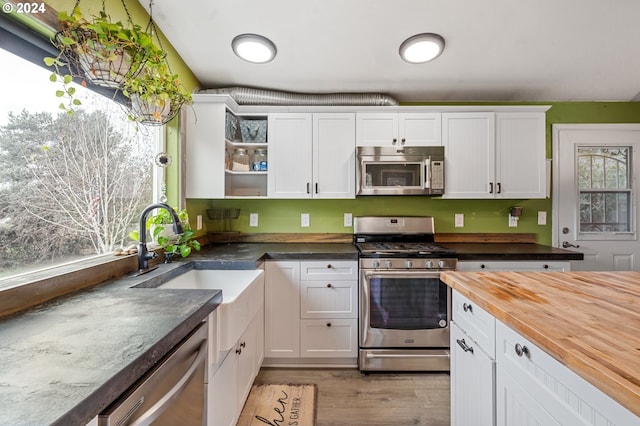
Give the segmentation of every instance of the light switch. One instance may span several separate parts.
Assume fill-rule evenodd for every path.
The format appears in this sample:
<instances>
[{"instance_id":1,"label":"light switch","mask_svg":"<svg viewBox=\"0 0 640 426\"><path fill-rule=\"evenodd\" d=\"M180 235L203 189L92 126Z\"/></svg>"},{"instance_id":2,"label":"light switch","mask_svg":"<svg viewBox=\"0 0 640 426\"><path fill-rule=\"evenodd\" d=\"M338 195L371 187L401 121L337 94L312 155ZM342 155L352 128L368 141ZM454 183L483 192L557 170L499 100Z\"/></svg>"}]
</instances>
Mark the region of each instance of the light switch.
<instances>
[{"instance_id":1,"label":"light switch","mask_svg":"<svg viewBox=\"0 0 640 426\"><path fill-rule=\"evenodd\" d=\"M455 214L455 227L464 227L464 214Z\"/></svg>"},{"instance_id":2,"label":"light switch","mask_svg":"<svg viewBox=\"0 0 640 426\"><path fill-rule=\"evenodd\" d=\"M301 216L301 227L309 227L310 225L310 217L309 213L302 213Z\"/></svg>"},{"instance_id":3,"label":"light switch","mask_svg":"<svg viewBox=\"0 0 640 426\"><path fill-rule=\"evenodd\" d=\"M518 218L517 216L513 216L509 214L509 222L508 226L511 227L517 227L518 225Z\"/></svg>"},{"instance_id":4,"label":"light switch","mask_svg":"<svg viewBox=\"0 0 640 426\"><path fill-rule=\"evenodd\" d=\"M202 215L197 215L197 221L196 230L201 230L203 226L202 220Z\"/></svg>"},{"instance_id":5,"label":"light switch","mask_svg":"<svg viewBox=\"0 0 640 426\"><path fill-rule=\"evenodd\" d=\"M343 218L344 227L349 227L353 226L353 217L352 213L344 213L344 220Z\"/></svg>"},{"instance_id":6,"label":"light switch","mask_svg":"<svg viewBox=\"0 0 640 426\"><path fill-rule=\"evenodd\" d=\"M546 225L547 223L547 212L545 211L538 211L538 225Z\"/></svg>"},{"instance_id":7,"label":"light switch","mask_svg":"<svg viewBox=\"0 0 640 426\"><path fill-rule=\"evenodd\" d=\"M258 225L258 213L250 213L249 220L249 226L252 227L257 227Z\"/></svg>"}]
</instances>

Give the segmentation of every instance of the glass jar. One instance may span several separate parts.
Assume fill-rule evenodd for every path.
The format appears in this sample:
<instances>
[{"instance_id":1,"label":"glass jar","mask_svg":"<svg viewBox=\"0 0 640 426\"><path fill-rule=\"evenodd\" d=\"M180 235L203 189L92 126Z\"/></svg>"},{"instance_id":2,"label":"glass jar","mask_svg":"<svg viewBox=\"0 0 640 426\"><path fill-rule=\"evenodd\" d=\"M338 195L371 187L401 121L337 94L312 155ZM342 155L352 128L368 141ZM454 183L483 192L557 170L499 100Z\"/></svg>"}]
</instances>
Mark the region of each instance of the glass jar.
<instances>
[{"instance_id":1,"label":"glass jar","mask_svg":"<svg viewBox=\"0 0 640 426\"><path fill-rule=\"evenodd\" d=\"M256 149L253 154L252 163L252 171L267 171L267 155L265 149Z\"/></svg>"},{"instance_id":2,"label":"glass jar","mask_svg":"<svg viewBox=\"0 0 640 426\"><path fill-rule=\"evenodd\" d=\"M250 159L246 149L236 148L232 156L232 171L250 171Z\"/></svg>"},{"instance_id":3,"label":"glass jar","mask_svg":"<svg viewBox=\"0 0 640 426\"><path fill-rule=\"evenodd\" d=\"M232 166L232 163L231 154L229 150L225 150L225 170L231 170Z\"/></svg>"}]
</instances>

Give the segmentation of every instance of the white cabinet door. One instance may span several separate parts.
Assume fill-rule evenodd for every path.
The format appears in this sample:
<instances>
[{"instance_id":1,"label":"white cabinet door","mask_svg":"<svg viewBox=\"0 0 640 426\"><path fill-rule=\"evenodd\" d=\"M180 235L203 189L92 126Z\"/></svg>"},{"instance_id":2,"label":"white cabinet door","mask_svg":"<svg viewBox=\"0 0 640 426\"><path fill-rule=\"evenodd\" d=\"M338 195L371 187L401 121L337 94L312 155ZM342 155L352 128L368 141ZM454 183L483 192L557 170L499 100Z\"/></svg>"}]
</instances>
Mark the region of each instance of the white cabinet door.
<instances>
[{"instance_id":1,"label":"white cabinet door","mask_svg":"<svg viewBox=\"0 0 640 426\"><path fill-rule=\"evenodd\" d=\"M581 425L614 425L623 426L640 425L640 419L611 398L566 367L523 336L498 320L496 327L497 393L497 405L498 425L532 424L549 425L559 424L568 426ZM527 419L533 419L538 423L526 422Z\"/></svg>"},{"instance_id":2,"label":"white cabinet door","mask_svg":"<svg viewBox=\"0 0 640 426\"><path fill-rule=\"evenodd\" d=\"M508 113L496 113L496 162L497 166L496 175L496 197L514 199L546 198L546 153L545 130L545 113Z\"/></svg>"},{"instance_id":3,"label":"white cabinet door","mask_svg":"<svg viewBox=\"0 0 640 426\"><path fill-rule=\"evenodd\" d=\"M441 146L441 113L357 113L356 118L356 146L371 146L382 147L405 146Z\"/></svg>"},{"instance_id":4,"label":"white cabinet door","mask_svg":"<svg viewBox=\"0 0 640 426\"><path fill-rule=\"evenodd\" d=\"M300 357L300 293L299 289L300 263L295 261L266 261L265 266L265 357L272 358L288 357Z\"/></svg>"},{"instance_id":5,"label":"white cabinet door","mask_svg":"<svg viewBox=\"0 0 640 426\"><path fill-rule=\"evenodd\" d=\"M495 361L470 337L460 329L456 323L452 323L451 334L451 426L466 426L470 425L485 426L495 426Z\"/></svg>"},{"instance_id":6,"label":"white cabinet door","mask_svg":"<svg viewBox=\"0 0 640 426\"><path fill-rule=\"evenodd\" d=\"M213 378L207 386L207 426L234 426L239 414L238 401L238 359L234 349L228 351L225 358L213 376Z\"/></svg>"},{"instance_id":7,"label":"white cabinet door","mask_svg":"<svg viewBox=\"0 0 640 426\"><path fill-rule=\"evenodd\" d=\"M301 281L300 295L301 297L301 318L357 318L358 296L358 281L325 280L319 281Z\"/></svg>"},{"instance_id":8,"label":"white cabinet door","mask_svg":"<svg viewBox=\"0 0 640 426\"><path fill-rule=\"evenodd\" d=\"M184 169L185 177L185 198L202 198L206 199L219 198L225 198L225 105L218 103L208 103L203 101L194 103L191 108L184 108L186 121L185 140L185 165Z\"/></svg>"},{"instance_id":9,"label":"white cabinet door","mask_svg":"<svg viewBox=\"0 0 640 426\"><path fill-rule=\"evenodd\" d=\"M355 198L355 113L314 113L313 120L313 198L348 199Z\"/></svg>"},{"instance_id":10,"label":"white cabinet door","mask_svg":"<svg viewBox=\"0 0 640 426\"><path fill-rule=\"evenodd\" d=\"M255 377L257 373L256 368L257 344L257 322L255 319L240 338L235 350L238 361L238 375L237 379L238 383L238 401L237 406L242 407L249 393Z\"/></svg>"},{"instance_id":11,"label":"white cabinet door","mask_svg":"<svg viewBox=\"0 0 640 426\"><path fill-rule=\"evenodd\" d=\"M387 146L389 147L398 145L398 113L358 113L356 116L356 146L375 146L382 147Z\"/></svg>"},{"instance_id":12,"label":"white cabinet door","mask_svg":"<svg viewBox=\"0 0 640 426\"><path fill-rule=\"evenodd\" d=\"M441 113L399 113L399 139L401 145L410 146L442 146L441 131Z\"/></svg>"},{"instance_id":13,"label":"white cabinet door","mask_svg":"<svg viewBox=\"0 0 640 426\"><path fill-rule=\"evenodd\" d=\"M305 319L301 320L301 357L322 358L353 358L357 356L358 343L357 338L358 334L357 319Z\"/></svg>"},{"instance_id":14,"label":"white cabinet door","mask_svg":"<svg viewBox=\"0 0 640 426\"><path fill-rule=\"evenodd\" d=\"M445 148L445 193L442 198L494 198L495 192L495 113L442 113L442 143Z\"/></svg>"},{"instance_id":15,"label":"white cabinet door","mask_svg":"<svg viewBox=\"0 0 640 426\"><path fill-rule=\"evenodd\" d=\"M274 113L269 115L268 122L268 138L269 142L268 159L268 198L312 198L312 114L302 113Z\"/></svg>"}]
</instances>

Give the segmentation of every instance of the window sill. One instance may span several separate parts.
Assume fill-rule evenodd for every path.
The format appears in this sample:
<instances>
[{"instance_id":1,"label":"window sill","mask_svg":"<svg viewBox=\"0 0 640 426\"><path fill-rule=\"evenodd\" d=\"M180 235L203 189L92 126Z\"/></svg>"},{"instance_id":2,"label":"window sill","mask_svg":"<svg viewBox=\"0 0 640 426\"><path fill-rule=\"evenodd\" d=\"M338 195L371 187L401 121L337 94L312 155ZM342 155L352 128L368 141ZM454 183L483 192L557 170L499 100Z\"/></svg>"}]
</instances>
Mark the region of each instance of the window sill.
<instances>
[{"instance_id":1,"label":"window sill","mask_svg":"<svg viewBox=\"0 0 640 426\"><path fill-rule=\"evenodd\" d=\"M137 269L137 255L119 256L105 255L61 266L2 280L0 284L0 318L26 309L61 296L75 292L127 274Z\"/></svg>"}]
</instances>

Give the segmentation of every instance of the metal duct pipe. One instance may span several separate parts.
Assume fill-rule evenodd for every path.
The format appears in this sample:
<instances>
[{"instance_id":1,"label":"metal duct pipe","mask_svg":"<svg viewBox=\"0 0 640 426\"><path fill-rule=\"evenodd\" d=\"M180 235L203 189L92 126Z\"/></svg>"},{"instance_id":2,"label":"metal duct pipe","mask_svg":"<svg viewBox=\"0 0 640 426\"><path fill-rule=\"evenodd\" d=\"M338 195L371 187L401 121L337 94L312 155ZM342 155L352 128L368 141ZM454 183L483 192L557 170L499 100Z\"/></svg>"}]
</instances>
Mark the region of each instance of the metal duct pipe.
<instances>
[{"instance_id":1,"label":"metal duct pipe","mask_svg":"<svg viewBox=\"0 0 640 426\"><path fill-rule=\"evenodd\" d=\"M312 94L296 93L280 91L259 89L244 87L230 87L228 88L206 89L199 91L199 93L212 94L226 94L231 96L239 105L276 105L299 106L350 106L354 105L367 106L398 106L398 101L387 95L382 94L364 93L346 93Z\"/></svg>"}]
</instances>

